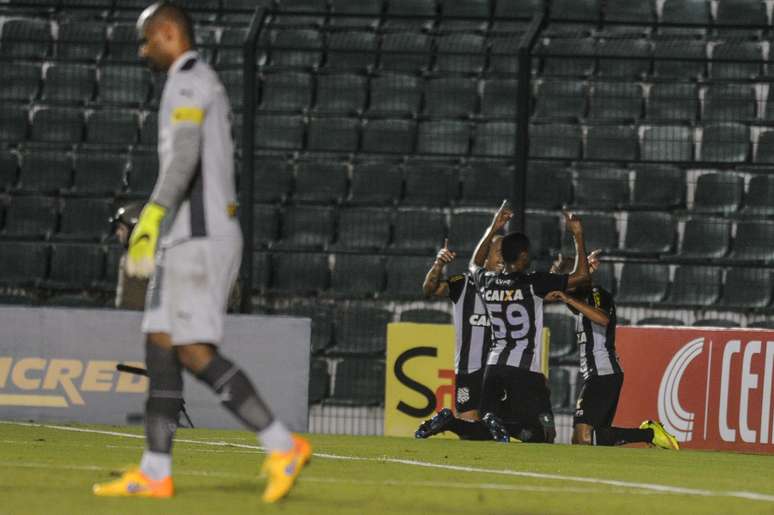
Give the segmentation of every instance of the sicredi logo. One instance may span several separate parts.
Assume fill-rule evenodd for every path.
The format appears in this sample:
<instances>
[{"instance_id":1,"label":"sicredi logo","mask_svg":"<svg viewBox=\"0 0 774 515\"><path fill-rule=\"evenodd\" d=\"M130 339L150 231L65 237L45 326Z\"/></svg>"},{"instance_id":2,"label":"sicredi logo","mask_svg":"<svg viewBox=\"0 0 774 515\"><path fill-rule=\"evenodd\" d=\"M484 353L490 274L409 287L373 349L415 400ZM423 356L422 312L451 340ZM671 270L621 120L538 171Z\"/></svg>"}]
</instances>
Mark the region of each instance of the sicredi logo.
<instances>
[{"instance_id":1,"label":"sicredi logo","mask_svg":"<svg viewBox=\"0 0 774 515\"><path fill-rule=\"evenodd\" d=\"M148 378L115 371L118 361L102 360L89 360L29 357L16 359L11 357L0 357L0 406L15 406L66 408L73 405L86 405L83 394L87 392L111 392L133 394L144 394L147 390ZM126 362L127 365L143 367L142 362Z\"/></svg>"},{"instance_id":2,"label":"sicredi logo","mask_svg":"<svg viewBox=\"0 0 774 515\"><path fill-rule=\"evenodd\" d=\"M723 341L713 341L706 337L700 337L687 342L673 356L662 375L657 398L659 417L668 431L672 433L682 442L689 442L697 438L706 440L709 434L717 435L721 441L732 443L768 444L774 442L772 414L772 381L774 374L774 341L764 342L757 340L744 341L739 339ZM703 427L697 428L694 423L700 410ZM688 373L693 380L690 386L685 378ZM699 377L704 379L696 385Z\"/></svg>"}]
</instances>

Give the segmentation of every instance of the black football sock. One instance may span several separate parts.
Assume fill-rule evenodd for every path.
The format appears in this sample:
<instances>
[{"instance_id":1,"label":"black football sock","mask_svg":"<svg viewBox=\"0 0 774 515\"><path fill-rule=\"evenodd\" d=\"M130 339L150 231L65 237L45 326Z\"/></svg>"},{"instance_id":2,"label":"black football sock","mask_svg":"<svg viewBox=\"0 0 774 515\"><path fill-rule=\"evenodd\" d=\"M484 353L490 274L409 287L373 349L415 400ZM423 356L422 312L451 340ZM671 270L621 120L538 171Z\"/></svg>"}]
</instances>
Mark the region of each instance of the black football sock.
<instances>
[{"instance_id":1,"label":"black football sock","mask_svg":"<svg viewBox=\"0 0 774 515\"><path fill-rule=\"evenodd\" d=\"M653 433L652 429L623 428L616 427L594 428L594 444L601 446L613 446L639 442L650 443L653 438Z\"/></svg>"},{"instance_id":2,"label":"black football sock","mask_svg":"<svg viewBox=\"0 0 774 515\"><path fill-rule=\"evenodd\" d=\"M492 440L492 435L486 426L480 421L470 421L457 418L453 418L449 423L447 427L448 430L456 434L460 439L467 440Z\"/></svg>"},{"instance_id":3,"label":"black football sock","mask_svg":"<svg viewBox=\"0 0 774 515\"><path fill-rule=\"evenodd\" d=\"M145 422L145 430L148 450L154 453L170 454L174 435L177 427L178 417L183 404L183 390L182 369L173 349L166 349L146 341L146 363L149 379L149 391L146 403Z\"/></svg>"}]
</instances>

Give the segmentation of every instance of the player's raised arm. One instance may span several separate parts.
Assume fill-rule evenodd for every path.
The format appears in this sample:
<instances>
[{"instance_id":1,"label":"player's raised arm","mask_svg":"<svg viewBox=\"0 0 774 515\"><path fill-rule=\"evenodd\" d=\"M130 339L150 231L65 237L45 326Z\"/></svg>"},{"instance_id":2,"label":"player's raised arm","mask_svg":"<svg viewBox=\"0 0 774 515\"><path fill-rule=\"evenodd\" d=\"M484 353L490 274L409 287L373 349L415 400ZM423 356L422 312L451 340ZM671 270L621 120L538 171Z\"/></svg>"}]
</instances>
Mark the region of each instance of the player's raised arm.
<instances>
[{"instance_id":1,"label":"player's raised arm","mask_svg":"<svg viewBox=\"0 0 774 515\"><path fill-rule=\"evenodd\" d=\"M448 239L444 239L444 245L439 251L431 267L425 277L422 287L423 293L425 297L446 297L448 294L448 283L442 280L443 270L445 266L453 261L456 257L456 253L448 249Z\"/></svg>"},{"instance_id":2,"label":"player's raised arm","mask_svg":"<svg viewBox=\"0 0 774 515\"><path fill-rule=\"evenodd\" d=\"M582 226L580 218L568 211L564 211L567 230L573 235L576 249L576 265L574 270L570 275L567 282L567 288L576 288L580 286L586 286L590 284L591 278L586 252Z\"/></svg>"},{"instance_id":3,"label":"player's raised arm","mask_svg":"<svg viewBox=\"0 0 774 515\"><path fill-rule=\"evenodd\" d=\"M493 238L507 223L511 219L513 214L506 200L501 206L495 214L492 222L479 242L474 252L469 265L469 270L473 275L480 268L484 266Z\"/></svg>"},{"instance_id":4,"label":"player's raised arm","mask_svg":"<svg viewBox=\"0 0 774 515\"><path fill-rule=\"evenodd\" d=\"M545 301L559 301L563 302L569 307L573 308L594 323L606 327L610 324L610 318L608 313L600 307L592 306L579 299L560 291L555 291L548 293L545 297Z\"/></svg>"}]
</instances>

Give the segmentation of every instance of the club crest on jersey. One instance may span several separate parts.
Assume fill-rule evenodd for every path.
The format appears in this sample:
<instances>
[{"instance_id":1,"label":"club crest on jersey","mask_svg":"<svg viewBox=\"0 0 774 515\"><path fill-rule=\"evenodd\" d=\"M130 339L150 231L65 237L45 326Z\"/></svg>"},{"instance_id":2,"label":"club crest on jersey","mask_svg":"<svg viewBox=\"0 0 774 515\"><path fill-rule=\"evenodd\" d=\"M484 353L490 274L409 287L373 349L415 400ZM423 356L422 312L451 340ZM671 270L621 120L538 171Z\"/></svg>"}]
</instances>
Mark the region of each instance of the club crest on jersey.
<instances>
[{"instance_id":1,"label":"club crest on jersey","mask_svg":"<svg viewBox=\"0 0 774 515\"><path fill-rule=\"evenodd\" d=\"M487 301L494 301L498 302L511 301L524 300L524 298L521 289L516 289L514 290L487 290L484 295L484 299Z\"/></svg>"},{"instance_id":2,"label":"club crest on jersey","mask_svg":"<svg viewBox=\"0 0 774 515\"><path fill-rule=\"evenodd\" d=\"M457 402L459 403L463 403L463 404L469 401L470 399L470 395L469 388L467 387L461 387L457 389Z\"/></svg>"}]
</instances>

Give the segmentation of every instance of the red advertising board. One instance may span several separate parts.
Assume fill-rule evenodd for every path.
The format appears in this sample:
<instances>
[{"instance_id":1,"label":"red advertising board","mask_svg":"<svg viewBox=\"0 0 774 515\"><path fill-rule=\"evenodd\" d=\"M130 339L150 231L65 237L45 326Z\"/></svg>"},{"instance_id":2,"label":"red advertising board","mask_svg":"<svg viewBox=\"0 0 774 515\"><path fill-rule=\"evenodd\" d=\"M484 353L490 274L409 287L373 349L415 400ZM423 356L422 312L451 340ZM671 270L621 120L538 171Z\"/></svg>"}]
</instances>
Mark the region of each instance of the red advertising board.
<instances>
[{"instance_id":1,"label":"red advertising board","mask_svg":"<svg viewBox=\"0 0 774 515\"><path fill-rule=\"evenodd\" d=\"M616 345L626 375L615 421L615 426L636 426L645 418L658 418L685 448L726 450L774 453L774 406L772 402L772 382L774 378L774 330L735 330L699 328L620 327L616 334Z\"/></svg>"}]
</instances>

